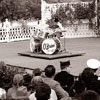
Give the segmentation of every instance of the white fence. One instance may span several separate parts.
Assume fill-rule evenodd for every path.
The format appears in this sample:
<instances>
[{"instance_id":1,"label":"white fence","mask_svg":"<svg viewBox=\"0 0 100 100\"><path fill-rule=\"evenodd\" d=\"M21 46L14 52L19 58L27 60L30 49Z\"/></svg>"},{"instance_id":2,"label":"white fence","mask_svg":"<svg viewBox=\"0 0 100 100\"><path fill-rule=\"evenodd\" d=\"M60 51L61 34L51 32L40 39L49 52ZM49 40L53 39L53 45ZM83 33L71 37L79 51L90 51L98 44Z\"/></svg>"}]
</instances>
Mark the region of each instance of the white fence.
<instances>
[{"instance_id":1,"label":"white fence","mask_svg":"<svg viewBox=\"0 0 100 100\"><path fill-rule=\"evenodd\" d=\"M32 35L36 36L37 32L41 32L40 27L32 26L34 27L29 27L23 28L21 27L11 28L8 30L1 28L0 31L0 42L5 42L16 41L30 39L31 35ZM100 33L97 33L99 32L93 29L89 29L89 25L87 24L83 24L81 25L67 25L65 28L66 32L63 33L64 37L67 38L73 38L88 37L100 37Z\"/></svg>"},{"instance_id":2,"label":"white fence","mask_svg":"<svg viewBox=\"0 0 100 100\"><path fill-rule=\"evenodd\" d=\"M34 26L32 27L23 28L21 27L11 28L8 30L1 28L0 31L0 42L5 42L16 41L23 40L30 39L30 36L35 33L35 32L37 28Z\"/></svg>"},{"instance_id":3,"label":"white fence","mask_svg":"<svg viewBox=\"0 0 100 100\"><path fill-rule=\"evenodd\" d=\"M75 38L88 37L100 37L100 33L98 33L98 29L97 31L95 26L94 29L90 29L89 26L89 24L79 24L81 25L75 24L77 25L67 25L65 28L66 32L62 33L64 34L64 37L69 38Z\"/></svg>"}]
</instances>

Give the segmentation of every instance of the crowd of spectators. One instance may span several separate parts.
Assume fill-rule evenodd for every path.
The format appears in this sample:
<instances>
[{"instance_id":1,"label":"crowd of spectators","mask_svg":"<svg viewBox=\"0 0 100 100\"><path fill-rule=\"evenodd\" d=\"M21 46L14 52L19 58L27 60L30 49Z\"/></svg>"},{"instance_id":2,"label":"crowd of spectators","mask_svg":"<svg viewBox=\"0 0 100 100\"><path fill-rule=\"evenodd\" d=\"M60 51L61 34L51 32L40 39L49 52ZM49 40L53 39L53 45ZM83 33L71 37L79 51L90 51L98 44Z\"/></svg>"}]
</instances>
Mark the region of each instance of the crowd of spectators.
<instances>
[{"instance_id":1,"label":"crowd of spectators","mask_svg":"<svg viewBox=\"0 0 100 100\"><path fill-rule=\"evenodd\" d=\"M73 75L70 74L70 60L66 61L61 61L60 64L61 71L60 72L56 72L56 70L55 66L51 65L47 65L44 70L42 70L39 68L33 69L33 73L32 74L28 73L22 73L17 71L19 70L8 68L7 66L4 62L0 62L0 100L100 100L100 83L99 76L96 75L96 72L100 66L100 61L99 61L95 59L89 59L87 62L87 67L81 72L77 78Z\"/></svg>"}]
</instances>

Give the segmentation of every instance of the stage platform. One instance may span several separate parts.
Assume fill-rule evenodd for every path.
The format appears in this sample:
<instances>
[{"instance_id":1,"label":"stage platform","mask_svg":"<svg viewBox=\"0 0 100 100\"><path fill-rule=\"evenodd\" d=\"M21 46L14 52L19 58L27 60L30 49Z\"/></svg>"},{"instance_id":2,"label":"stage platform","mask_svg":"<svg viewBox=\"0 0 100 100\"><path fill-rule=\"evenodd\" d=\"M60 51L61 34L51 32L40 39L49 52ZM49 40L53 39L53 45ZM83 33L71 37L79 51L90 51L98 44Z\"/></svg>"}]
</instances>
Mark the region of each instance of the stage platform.
<instances>
[{"instance_id":1,"label":"stage platform","mask_svg":"<svg viewBox=\"0 0 100 100\"><path fill-rule=\"evenodd\" d=\"M85 54L84 52L61 52L51 55L42 54L38 53L26 52L22 53L17 53L21 56L31 57L35 58L44 59L50 60L63 58L70 57L72 57L81 56Z\"/></svg>"}]
</instances>

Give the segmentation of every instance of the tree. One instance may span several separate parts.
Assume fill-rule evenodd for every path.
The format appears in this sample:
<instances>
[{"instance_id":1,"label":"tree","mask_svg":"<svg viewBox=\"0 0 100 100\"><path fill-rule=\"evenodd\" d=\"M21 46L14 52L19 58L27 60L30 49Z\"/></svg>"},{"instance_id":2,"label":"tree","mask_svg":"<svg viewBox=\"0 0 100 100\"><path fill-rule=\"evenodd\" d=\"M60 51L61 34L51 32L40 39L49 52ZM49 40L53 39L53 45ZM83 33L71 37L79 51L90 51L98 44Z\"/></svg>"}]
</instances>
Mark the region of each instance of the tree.
<instances>
[{"instance_id":1,"label":"tree","mask_svg":"<svg viewBox=\"0 0 100 100\"><path fill-rule=\"evenodd\" d=\"M82 19L86 19L88 14L87 8L83 7L81 4L77 4L76 8L75 9L75 16L74 14L75 18L76 19L80 19L78 20Z\"/></svg>"},{"instance_id":2,"label":"tree","mask_svg":"<svg viewBox=\"0 0 100 100\"><path fill-rule=\"evenodd\" d=\"M93 26L92 23L92 19L95 18L96 15L95 10L95 0L91 3L89 3L88 7L83 7L82 5L78 4L75 9L75 18L79 20L84 19L88 19L89 21L89 25Z\"/></svg>"},{"instance_id":3,"label":"tree","mask_svg":"<svg viewBox=\"0 0 100 100\"><path fill-rule=\"evenodd\" d=\"M1 1L0 2L0 20L4 21L6 17L7 18L10 20L10 21L20 19L27 19L35 17L37 18L37 17L41 18L41 5L40 5L38 0L37 0L38 2L37 3L39 4L34 3L33 0L24 0L24 3L23 0L3 0Z\"/></svg>"}]
</instances>

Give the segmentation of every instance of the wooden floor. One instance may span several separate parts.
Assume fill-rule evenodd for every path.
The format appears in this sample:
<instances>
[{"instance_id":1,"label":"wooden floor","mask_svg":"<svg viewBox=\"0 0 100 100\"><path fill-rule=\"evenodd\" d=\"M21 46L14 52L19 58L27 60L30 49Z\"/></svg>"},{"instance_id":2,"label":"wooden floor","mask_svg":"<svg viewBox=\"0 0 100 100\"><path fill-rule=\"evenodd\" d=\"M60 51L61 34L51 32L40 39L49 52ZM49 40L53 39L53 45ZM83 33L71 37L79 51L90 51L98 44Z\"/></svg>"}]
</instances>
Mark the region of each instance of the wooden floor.
<instances>
[{"instance_id":1,"label":"wooden floor","mask_svg":"<svg viewBox=\"0 0 100 100\"><path fill-rule=\"evenodd\" d=\"M58 59L49 60L36 58L21 56L18 55L18 53L23 52L30 52L29 46L29 42L28 40L26 41L13 42L7 43L0 43L0 59L1 61L5 61L7 64L19 66L28 68L32 68L33 69L38 67L42 69L43 69L49 64L53 64L56 68L58 72L60 69L60 63L58 62L63 61L70 60L71 62L71 66L72 68L70 72L75 75L79 75L80 72L86 67L87 67L86 62L88 59L93 58L100 60L100 38L81 38L79 39L66 39L65 46L67 51L70 52L85 52L86 54L82 56L72 57L70 57ZM100 72L100 68L97 73L98 75ZM65 40L62 40L62 44L63 42Z\"/></svg>"}]
</instances>

